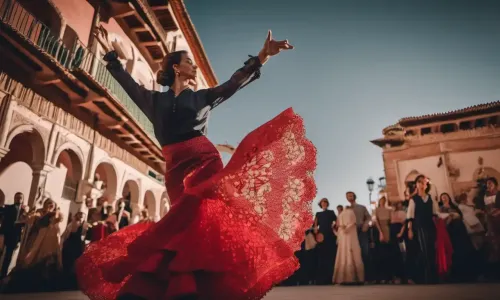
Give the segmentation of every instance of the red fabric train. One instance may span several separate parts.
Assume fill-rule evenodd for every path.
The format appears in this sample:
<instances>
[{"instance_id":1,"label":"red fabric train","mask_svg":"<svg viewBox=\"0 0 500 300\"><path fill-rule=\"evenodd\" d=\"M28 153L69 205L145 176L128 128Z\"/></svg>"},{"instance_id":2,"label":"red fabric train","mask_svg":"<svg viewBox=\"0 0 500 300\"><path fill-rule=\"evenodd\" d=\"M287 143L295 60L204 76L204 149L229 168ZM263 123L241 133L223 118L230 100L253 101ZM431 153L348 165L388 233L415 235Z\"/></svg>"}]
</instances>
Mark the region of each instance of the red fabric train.
<instances>
[{"instance_id":1,"label":"red fabric train","mask_svg":"<svg viewBox=\"0 0 500 300\"><path fill-rule=\"evenodd\" d=\"M77 263L77 272L81 289L92 299L116 299L117 295L129 293L149 299L171 299L179 295L196 292L200 299L260 299L276 284L290 276L299 266L293 252L299 249L306 229L311 225L311 202L317 191L312 175L316 165L316 151L311 142L306 139L303 121L292 109L288 109L275 118L247 135L238 147L225 168L215 147L206 137L198 137L185 142L164 147L163 152L167 166L166 183L172 206L168 214L154 225L143 223L129 226L103 240L91 244Z\"/></svg>"}]
</instances>

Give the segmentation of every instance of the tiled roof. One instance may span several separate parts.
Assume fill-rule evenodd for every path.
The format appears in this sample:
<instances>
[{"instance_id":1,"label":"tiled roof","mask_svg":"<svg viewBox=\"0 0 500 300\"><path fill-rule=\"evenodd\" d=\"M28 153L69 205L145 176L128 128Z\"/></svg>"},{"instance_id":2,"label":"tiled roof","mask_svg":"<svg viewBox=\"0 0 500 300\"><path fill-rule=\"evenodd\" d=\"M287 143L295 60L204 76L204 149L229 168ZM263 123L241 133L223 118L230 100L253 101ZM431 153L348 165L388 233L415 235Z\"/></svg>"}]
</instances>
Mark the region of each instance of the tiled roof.
<instances>
[{"instance_id":1,"label":"tiled roof","mask_svg":"<svg viewBox=\"0 0 500 300\"><path fill-rule=\"evenodd\" d=\"M383 129L382 131L384 135L387 134L388 131L396 129L399 130L403 131L402 130L404 129L398 124L394 124L389 126L388 126Z\"/></svg>"},{"instance_id":2,"label":"tiled roof","mask_svg":"<svg viewBox=\"0 0 500 300\"><path fill-rule=\"evenodd\" d=\"M403 118L399 120L398 124L402 126L409 126L427 123L435 121L439 121L467 116L479 114L483 113L500 112L500 100L498 100L493 102L482 104L475 105L457 110L441 113L432 114L420 116L410 117Z\"/></svg>"}]
</instances>

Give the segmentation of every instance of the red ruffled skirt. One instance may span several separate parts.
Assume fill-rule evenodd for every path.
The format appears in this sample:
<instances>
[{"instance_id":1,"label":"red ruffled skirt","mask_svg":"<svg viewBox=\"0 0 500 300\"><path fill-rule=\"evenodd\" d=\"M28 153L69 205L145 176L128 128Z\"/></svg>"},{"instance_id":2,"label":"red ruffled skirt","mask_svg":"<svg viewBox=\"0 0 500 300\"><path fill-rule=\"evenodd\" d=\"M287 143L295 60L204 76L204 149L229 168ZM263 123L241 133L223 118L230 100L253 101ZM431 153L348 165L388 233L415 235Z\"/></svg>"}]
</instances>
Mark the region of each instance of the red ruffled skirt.
<instances>
[{"instance_id":1,"label":"red ruffled skirt","mask_svg":"<svg viewBox=\"0 0 500 300\"><path fill-rule=\"evenodd\" d=\"M447 226L444 220L440 219L435 220L436 230L436 255L437 273L440 278L445 278L449 273L451 269L452 263L453 249L451 241L447 230Z\"/></svg>"},{"instance_id":2,"label":"red ruffled skirt","mask_svg":"<svg viewBox=\"0 0 500 300\"><path fill-rule=\"evenodd\" d=\"M316 166L316 151L311 142L306 139L303 120L290 108L246 136L240 144L225 168L215 147L206 137L198 137L185 142L167 146L163 150L167 171L165 179L172 206L167 215L155 224L143 223L129 226L100 241L91 244L77 263L77 274L81 290L92 299L116 299L118 295L131 294L149 299L170 299L187 294L197 294L200 299L260 299L275 285L293 274L299 265L293 253L300 247L305 231L312 223L311 202L317 192L312 174Z\"/></svg>"}]
</instances>

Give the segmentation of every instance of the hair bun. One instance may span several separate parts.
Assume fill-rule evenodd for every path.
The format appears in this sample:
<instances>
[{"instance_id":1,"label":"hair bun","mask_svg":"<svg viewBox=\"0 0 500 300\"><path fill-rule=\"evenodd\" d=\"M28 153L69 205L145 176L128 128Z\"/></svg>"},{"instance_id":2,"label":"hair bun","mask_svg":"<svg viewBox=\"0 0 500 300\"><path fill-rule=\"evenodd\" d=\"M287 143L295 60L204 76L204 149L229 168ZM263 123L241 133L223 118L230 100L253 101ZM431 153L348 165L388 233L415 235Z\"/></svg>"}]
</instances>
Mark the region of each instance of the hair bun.
<instances>
[{"instance_id":1,"label":"hair bun","mask_svg":"<svg viewBox=\"0 0 500 300\"><path fill-rule=\"evenodd\" d=\"M168 81L168 77L166 73L163 70L159 70L157 74L157 83L163 86L167 86Z\"/></svg>"}]
</instances>

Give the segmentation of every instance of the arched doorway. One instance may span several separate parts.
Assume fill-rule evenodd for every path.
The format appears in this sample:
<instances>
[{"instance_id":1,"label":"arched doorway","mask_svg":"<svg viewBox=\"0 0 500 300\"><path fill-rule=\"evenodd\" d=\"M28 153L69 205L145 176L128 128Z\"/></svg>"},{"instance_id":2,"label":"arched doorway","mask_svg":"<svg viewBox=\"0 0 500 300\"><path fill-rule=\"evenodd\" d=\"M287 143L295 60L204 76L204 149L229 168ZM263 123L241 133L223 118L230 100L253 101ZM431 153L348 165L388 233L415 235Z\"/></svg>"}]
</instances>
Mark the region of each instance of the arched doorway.
<instances>
[{"instance_id":1,"label":"arched doorway","mask_svg":"<svg viewBox=\"0 0 500 300\"><path fill-rule=\"evenodd\" d=\"M160 204L160 217L162 217L166 215L170 209L171 207L168 195L166 191L162 193Z\"/></svg>"},{"instance_id":2,"label":"arched doorway","mask_svg":"<svg viewBox=\"0 0 500 300\"><path fill-rule=\"evenodd\" d=\"M33 168L40 168L44 165L45 150L45 146L41 135L31 125L22 125L13 130L7 139L7 145L10 150L0 162L0 189L4 191L6 204L12 204L15 193L20 192L24 194L26 204L34 204L28 202L34 200L39 182L33 182Z\"/></svg>"},{"instance_id":3,"label":"arched doorway","mask_svg":"<svg viewBox=\"0 0 500 300\"><path fill-rule=\"evenodd\" d=\"M117 189L117 175L114 167L111 163L107 162L101 162L97 167L94 173L94 186L102 191L102 197L106 198L109 203L113 203L115 200ZM95 184L100 181L102 184Z\"/></svg>"},{"instance_id":4,"label":"arched doorway","mask_svg":"<svg viewBox=\"0 0 500 300\"><path fill-rule=\"evenodd\" d=\"M134 180L127 180L124 184L122 191L122 197L127 200L130 204L135 205L133 204L138 205L139 201L139 188L138 183Z\"/></svg>"},{"instance_id":5,"label":"arched doorway","mask_svg":"<svg viewBox=\"0 0 500 300\"><path fill-rule=\"evenodd\" d=\"M421 174L416 170L412 170L405 178L404 185L405 189L407 189L410 194L412 193L415 187L414 182L417 176Z\"/></svg>"},{"instance_id":6,"label":"arched doorway","mask_svg":"<svg viewBox=\"0 0 500 300\"><path fill-rule=\"evenodd\" d=\"M78 186L83 174L83 164L79 157L72 149L66 149L61 151L57 159L56 164L57 167L63 167L67 170L62 196L65 199L72 201L76 199Z\"/></svg>"},{"instance_id":7,"label":"arched doorway","mask_svg":"<svg viewBox=\"0 0 500 300\"><path fill-rule=\"evenodd\" d=\"M157 218L157 212L155 196L151 190L147 190L144 197L144 210L145 208L148 212L150 217L156 220Z\"/></svg>"},{"instance_id":8,"label":"arched doorway","mask_svg":"<svg viewBox=\"0 0 500 300\"><path fill-rule=\"evenodd\" d=\"M481 167L479 168L478 168L474 171L473 178L474 181L483 180L490 177L494 177L498 180L500 180L500 172L493 168L489 167Z\"/></svg>"},{"instance_id":9,"label":"arched doorway","mask_svg":"<svg viewBox=\"0 0 500 300\"><path fill-rule=\"evenodd\" d=\"M130 214L132 222L135 223L134 221L140 212L139 205L139 187L138 183L134 180L130 180L125 181L122 191L122 197L125 201L125 205L124 209ZM120 208L120 201L119 201L116 208L118 212Z\"/></svg>"}]
</instances>

